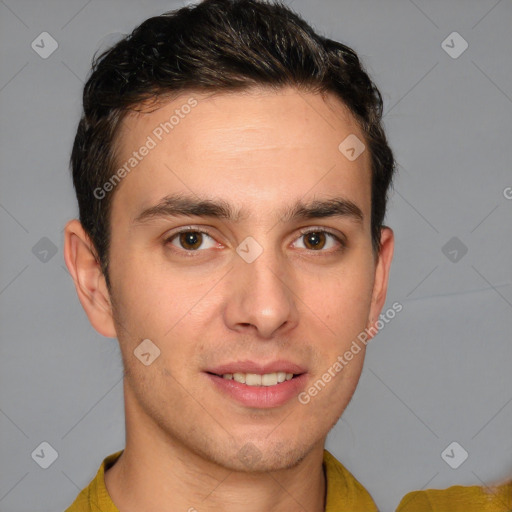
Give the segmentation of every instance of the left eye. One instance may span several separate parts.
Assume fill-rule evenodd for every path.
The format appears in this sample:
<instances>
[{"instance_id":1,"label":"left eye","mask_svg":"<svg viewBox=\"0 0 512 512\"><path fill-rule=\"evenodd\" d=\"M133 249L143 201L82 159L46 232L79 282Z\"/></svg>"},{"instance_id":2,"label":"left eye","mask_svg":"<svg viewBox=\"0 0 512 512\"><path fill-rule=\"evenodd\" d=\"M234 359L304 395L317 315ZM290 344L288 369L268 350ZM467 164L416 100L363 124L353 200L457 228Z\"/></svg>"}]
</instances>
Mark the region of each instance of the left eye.
<instances>
[{"instance_id":1,"label":"left eye","mask_svg":"<svg viewBox=\"0 0 512 512\"><path fill-rule=\"evenodd\" d=\"M341 240L335 235L325 231L319 230L315 231L303 232L298 239L304 241L301 248L304 248L309 250L318 251L322 249L330 249L336 246L336 242L341 245Z\"/></svg>"}]
</instances>

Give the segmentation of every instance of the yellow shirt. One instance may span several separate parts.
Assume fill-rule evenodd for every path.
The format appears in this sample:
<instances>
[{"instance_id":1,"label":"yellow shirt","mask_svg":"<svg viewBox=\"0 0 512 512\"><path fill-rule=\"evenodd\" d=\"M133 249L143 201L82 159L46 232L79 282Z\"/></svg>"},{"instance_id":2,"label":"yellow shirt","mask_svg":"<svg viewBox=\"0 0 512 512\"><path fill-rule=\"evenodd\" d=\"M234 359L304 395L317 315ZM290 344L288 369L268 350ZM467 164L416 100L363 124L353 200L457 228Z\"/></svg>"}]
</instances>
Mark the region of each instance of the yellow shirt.
<instances>
[{"instance_id":1,"label":"yellow shirt","mask_svg":"<svg viewBox=\"0 0 512 512\"><path fill-rule=\"evenodd\" d=\"M396 511L397 512L512 512L512 481L503 485L486 488L475 486L466 487L458 486L451 487L443 490L431 490L412 492L406 495L402 500Z\"/></svg>"},{"instance_id":2,"label":"yellow shirt","mask_svg":"<svg viewBox=\"0 0 512 512\"><path fill-rule=\"evenodd\" d=\"M377 508L369 494L362 486L338 460L325 449L323 463L326 475L327 487L325 512L377 512ZM123 450L105 457L95 477L86 488L82 490L73 503L65 512L120 512L112 501L105 486L104 475L105 471L113 465Z\"/></svg>"}]
</instances>

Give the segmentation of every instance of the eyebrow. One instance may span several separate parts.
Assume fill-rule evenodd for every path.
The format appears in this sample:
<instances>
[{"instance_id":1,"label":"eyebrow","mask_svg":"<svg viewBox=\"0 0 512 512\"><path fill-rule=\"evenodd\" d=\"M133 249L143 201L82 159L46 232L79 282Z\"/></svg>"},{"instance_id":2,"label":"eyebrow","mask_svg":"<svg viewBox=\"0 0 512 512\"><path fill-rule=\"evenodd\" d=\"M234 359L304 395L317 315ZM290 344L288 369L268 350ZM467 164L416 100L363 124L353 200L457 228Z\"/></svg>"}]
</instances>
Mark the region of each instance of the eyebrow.
<instances>
[{"instance_id":1,"label":"eyebrow","mask_svg":"<svg viewBox=\"0 0 512 512\"><path fill-rule=\"evenodd\" d=\"M204 199L181 195L170 195L163 198L156 204L145 209L135 218L134 223L139 224L158 218L193 216L213 218L227 220L236 223L249 217L248 211L234 209L228 202L220 199ZM310 219L336 217L349 218L361 224L364 217L361 209L353 202L344 198L337 197L306 202L299 200L291 206L283 209L278 216L282 222L287 222Z\"/></svg>"}]
</instances>

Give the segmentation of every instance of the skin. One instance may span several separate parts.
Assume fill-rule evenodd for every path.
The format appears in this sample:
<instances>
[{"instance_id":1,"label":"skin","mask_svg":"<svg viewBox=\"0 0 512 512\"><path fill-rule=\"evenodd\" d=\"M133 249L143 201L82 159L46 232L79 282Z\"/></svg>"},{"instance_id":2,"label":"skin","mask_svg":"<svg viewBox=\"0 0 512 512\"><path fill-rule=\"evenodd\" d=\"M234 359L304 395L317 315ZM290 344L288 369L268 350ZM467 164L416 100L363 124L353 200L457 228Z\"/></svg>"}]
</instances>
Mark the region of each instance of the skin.
<instances>
[{"instance_id":1,"label":"skin","mask_svg":"<svg viewBox=\"0 0 512 512\"><path fill-rule=\"evenodd\" d=\"M128 115L119 138L119 163L126 161L154 129L192 96L199 102L114 190L110 258L111 290L107 288L90 241L77 220L68 222L65 232L65 259L83 307L96 331L119 340L125 371L126 450L104 477L109 493L120 512L193 510L204 511L324 511L325 479L321 466L326 435L335 424L352 397L362 370L365 348L305 406L295 398L280 407L257 409L243 406L216 389L204 373L205 368L234 361L250 360L265 363L285 358L307 369L307 388L324 374L364 329L375 323L384 304L393 249L393 232L383 227L379 255L372 250L370 222L371 198L370 156L366 150L352 163L337 148L350 133L365 138L351 114L338 99L288 88L276 91L264 89L212 95L188 93L163 104L157 111ZM136 223L139 213L174 193L223 201L247 214L233 220L194 216L156 216ZM287 220L282 214L297 201L325 200L336 197L351 201L362 211L362 221L350 215L309 219ZM246 263L235 250L247 236L253 237L264 251L253 263ZM162 353L147 367L132 353L143 339L150 339ZM207 231L195 252L178 237L164 241L186 226ZM328 234L320 235L321 244L313 246L309 237L300 233L304 227L330 231L347 243L345 247ZM257 456L250 465L239 454L246 443Z\"/></svg>"}]
</instances>

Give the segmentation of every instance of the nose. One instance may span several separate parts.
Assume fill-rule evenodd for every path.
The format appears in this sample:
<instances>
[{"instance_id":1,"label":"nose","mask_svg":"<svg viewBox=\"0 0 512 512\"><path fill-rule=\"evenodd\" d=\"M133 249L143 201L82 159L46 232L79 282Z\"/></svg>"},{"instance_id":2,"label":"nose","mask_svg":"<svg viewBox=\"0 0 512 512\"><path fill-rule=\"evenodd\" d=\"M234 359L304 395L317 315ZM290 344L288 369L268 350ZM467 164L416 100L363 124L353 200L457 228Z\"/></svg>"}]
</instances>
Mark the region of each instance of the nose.
<instances>
[{"instance_id":1,"label":"nose","mask_svg":"<svg viewBox=\"0 0 512 512\"><path fill-rule=\"evenodd\" d=\"M248 263L240 258L235 263L234 269L230 272L229 295L224 314L226 323L229 328L240 333L248 333L255 330L260 338L269 339L277 335L282 335L295 327L298 323L298 312L296 302L296 296L286 270L286 262L274 256L268 251L264 251L254 262Z\"/></svg>"}]
</instances>

